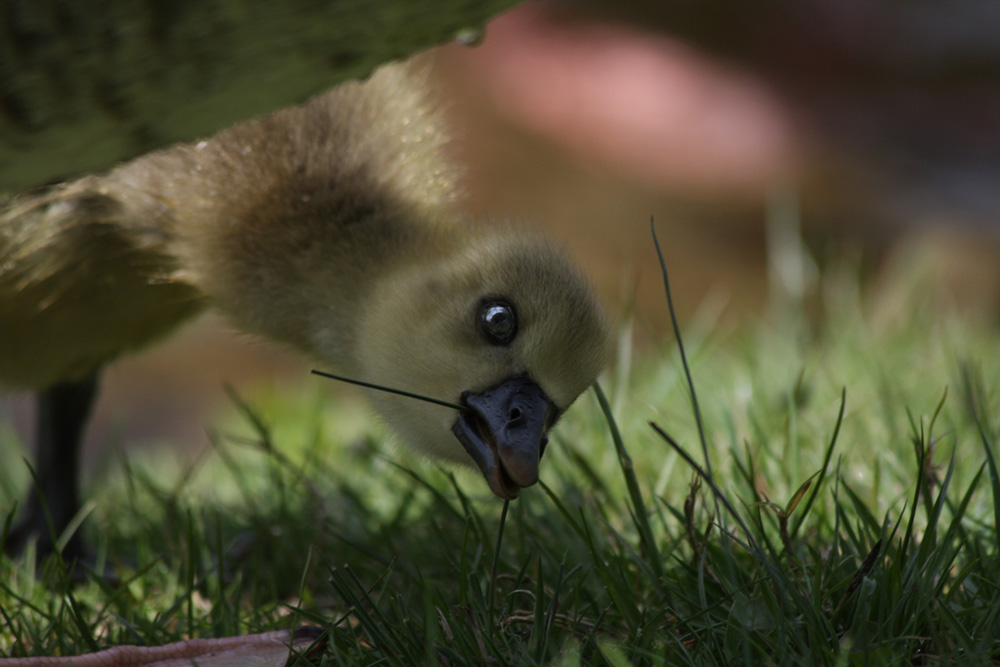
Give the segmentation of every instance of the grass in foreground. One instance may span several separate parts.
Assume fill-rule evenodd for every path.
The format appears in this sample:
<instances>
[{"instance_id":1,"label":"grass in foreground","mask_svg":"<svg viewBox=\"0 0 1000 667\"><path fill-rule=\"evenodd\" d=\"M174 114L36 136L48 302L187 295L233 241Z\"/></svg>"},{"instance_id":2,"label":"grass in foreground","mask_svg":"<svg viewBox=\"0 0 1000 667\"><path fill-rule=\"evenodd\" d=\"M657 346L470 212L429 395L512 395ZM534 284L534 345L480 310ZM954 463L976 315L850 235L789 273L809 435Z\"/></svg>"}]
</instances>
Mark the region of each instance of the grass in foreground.
<instances>
[{"instance_id":1,"label":"grass in foreground","mask_svg":"<svg viewBox=\"0 0 1000 667\"><path fill-rule=\"evenodd\" d=\"M174 470L163 452L154 461L125 462L124 474L92 491L95 502L89 536L103 562L122 568L123 583L112 588L97 578L73 588L55 560L36 570L30 558L0 561L0 656L71 654L119 644L160 644L184 638L221 636L314 623L327 628L329 645L316 664L585 664L634 665L741 663L809 664L1000 663L1000 540L997 535L1000 477L995 460L1000 429L1000 331L940 316L916 295L902 317L880 322L855 298L827 304L822 328L810 328L797 318L778 318L740 333L690 325L684 337L705 425L699 430L675 344L632 364L626 359L602 392L588 392L560 424L543 466L543 483L504 508L473 474L453 473L379 444L382 432L357 425L355 405L324 407L316 385L301 395L254 396L252 407L240 399L209 457ZM8 433L4 438L0 491L8 508L24 487ZM830 294L857 294L839 284Z\"/></svg>"}]
</instances>

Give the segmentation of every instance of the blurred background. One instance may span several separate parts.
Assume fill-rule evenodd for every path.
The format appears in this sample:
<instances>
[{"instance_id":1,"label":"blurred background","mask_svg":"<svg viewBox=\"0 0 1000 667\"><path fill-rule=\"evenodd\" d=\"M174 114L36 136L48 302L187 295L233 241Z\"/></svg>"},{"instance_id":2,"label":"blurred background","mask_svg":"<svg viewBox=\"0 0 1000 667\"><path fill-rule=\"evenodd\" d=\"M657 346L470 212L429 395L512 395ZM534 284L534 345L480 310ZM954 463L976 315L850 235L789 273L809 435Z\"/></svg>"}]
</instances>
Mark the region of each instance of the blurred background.
<instances>
[{"instance_id":1,"label":"blurred background","mask_svg":"<svg viewBox=\"0 0 1000 667\"><path fill-rule=\"evenodd\" d=\"M709 0L697 3L576 1L527 3L495 19L473 43L443 46L434 53L435 84L454 131L454 157L468 169L464 207L469 215L527 220L567 247L588 272L614 320L632 323L639 347L669 339L666 304L648 223L654 217L683 323L695 317L732 326L764 316L781 303L821 312L823 274L848 266L875 298L891 299L890 277L917 265L942 312L996 319L1000 298L1000 5L986 1L882 2L797 0L765 2L746 11ZM167 342L108 368L87 449L110 439L135 444L169 441L205 446L205 430L226 399L224 382L247 394L262 386L297 386L322 380L309 376L310 361L235 332L209 315ZM21 435L30 433L31 401L11 397L0 404Z\"/></svg>"}]
</instances>

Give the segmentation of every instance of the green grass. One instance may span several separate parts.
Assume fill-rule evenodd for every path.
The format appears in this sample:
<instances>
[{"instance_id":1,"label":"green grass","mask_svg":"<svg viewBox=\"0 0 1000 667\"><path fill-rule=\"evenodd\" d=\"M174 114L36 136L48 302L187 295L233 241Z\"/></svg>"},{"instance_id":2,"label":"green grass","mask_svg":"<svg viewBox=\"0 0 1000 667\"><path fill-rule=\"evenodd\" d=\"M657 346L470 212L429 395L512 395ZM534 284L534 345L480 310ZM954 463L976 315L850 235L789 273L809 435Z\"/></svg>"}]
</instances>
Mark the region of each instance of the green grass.
<instances>
[{"instance_id":1,"label":"green grass","mask_svg":"<svg viewBox=\"0 0 1000 667\"><path fill-rule=\"evenodd\" d=\"M318 664L572 665L1000 663L1000 570L998 446L1000 431L1000 330L934 305L919 277L908 276L908 299L887 318L843 278L825 281L821 316L808 322L791 310L736 329L694 318L682 331L704 426L700 432L674 337L663 331L659 346L633 361L624 344L618 365L602 381L604 393L588 392L561 422L543 461L543 482L504 509L474 474L447 470L382 443L387 436L351 402L332 405L322 380L305 378L302 390L237 398L230 414L220 418L212 452L194 463L178 463L163 451L132 462L89 493L94 502L87 533L102 562L120 570L123 582L114 588L95 578L74 588L54 559L36 569L31 558L0 561L0 656L71 654L122 643L159 644L182 638L220 636L314 623L327 628L329 643ZM4 433L0 474L0 523L25 486L10 433Z\"/></svg>"}]
</instances>

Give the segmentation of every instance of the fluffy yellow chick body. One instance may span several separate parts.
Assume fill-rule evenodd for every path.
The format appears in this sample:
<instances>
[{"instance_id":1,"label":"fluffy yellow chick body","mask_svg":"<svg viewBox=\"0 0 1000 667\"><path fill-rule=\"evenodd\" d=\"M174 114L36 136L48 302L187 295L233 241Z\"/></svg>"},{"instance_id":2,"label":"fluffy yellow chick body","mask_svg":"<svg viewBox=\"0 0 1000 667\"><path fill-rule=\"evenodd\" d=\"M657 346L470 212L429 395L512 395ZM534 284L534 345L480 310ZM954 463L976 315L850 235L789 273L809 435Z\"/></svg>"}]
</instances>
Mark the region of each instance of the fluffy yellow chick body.
<instances>
[{"instance_id":1,"label":"fluffy yellow chick body","mask_svg":"<svg viewBox=\"0 0 1000 667\"><path fill-rule=\"evenodd\" d=\"M383 67L365 82L350 82L301 106L230 128L208 139L149 154L99 176L90 176L14 198L0 210L0 384L42 390L85 381L118 355L148 345L206 307L216 308L242 329L292 346L342 374L470 406L467 414L390 394L371 393L374 406L403 440L437 457L478 464L496 494L510 498L535 481L546 429L595 378L609 353L608 329L586 283L560 253L519 227L468 222L454 214L454 170L442 157L443 134L408 66ZM528 401L538 412L528 435L517 435L519 454L505 455L504 436L476 401L502 384L504 399L490 393L488 401ZM505 409L503 420L521 429L523 404Z\"/></svg>"}]
</instances>

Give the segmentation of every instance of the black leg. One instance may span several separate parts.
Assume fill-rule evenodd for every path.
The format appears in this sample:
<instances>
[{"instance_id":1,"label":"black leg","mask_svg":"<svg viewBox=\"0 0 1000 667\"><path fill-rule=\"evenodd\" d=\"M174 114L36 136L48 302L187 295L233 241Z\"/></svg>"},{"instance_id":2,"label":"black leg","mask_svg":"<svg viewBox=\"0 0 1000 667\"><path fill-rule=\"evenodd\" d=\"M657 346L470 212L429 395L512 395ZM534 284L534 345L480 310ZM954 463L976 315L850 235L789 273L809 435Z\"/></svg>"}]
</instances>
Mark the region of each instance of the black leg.
<instances>
[{"instance_id":1,"label":"black leg","mask_svg":"<svg viewBox=\"0 0 1000 667\"><path fill-rule=\"evenodd\" d=\"M54 550L54 538L58 538L80 508L78 483L81 445L85 428L97 390L97 372L84 380L56 385L38 394L35 469L38 483L29 493L23 515L8 537L6 549L9 553L19 553L33 536L38 536L38 554L43 557ZM63 550L63 557L67 562L83 557L83 543L77 531ZM46 506L51 520L51 527L44 511Z\"/></svg>"}]
</instances>

